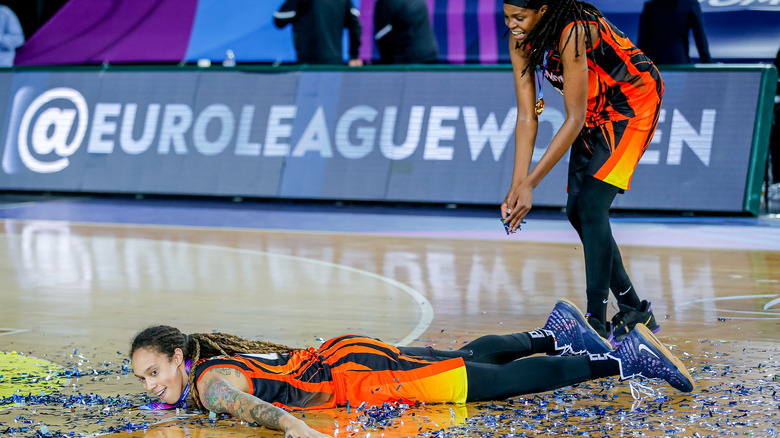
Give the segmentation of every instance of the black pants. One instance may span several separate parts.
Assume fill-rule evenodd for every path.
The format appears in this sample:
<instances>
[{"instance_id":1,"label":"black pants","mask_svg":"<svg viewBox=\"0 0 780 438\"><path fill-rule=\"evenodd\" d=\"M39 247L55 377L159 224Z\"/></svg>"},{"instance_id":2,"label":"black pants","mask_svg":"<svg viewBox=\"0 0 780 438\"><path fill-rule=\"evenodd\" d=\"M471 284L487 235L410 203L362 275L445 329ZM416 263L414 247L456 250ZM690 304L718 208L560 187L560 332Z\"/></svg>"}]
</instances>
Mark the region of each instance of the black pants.
<instances>
[{"instance_id":1,"label":"black pants","mask_svg":"<svg viewBox=\"0 0 780 438\"><path fill-rule=\"evenodd\" d=\"M464 358L468 382L467 401L498 400L520 395L548 391L612 374L614 373L591 367L590 356L530 356L537 353L546 353L546 349L537 344L532 343L530 333L517 333L506 335L489 335L481 337L467 344L458 350L443 351L427 347L399 347L402 354L424 357L443 358Z\"/></svg>"},{"instance_id":2,"label":"black pants","mask_svg":"<svg viewBox=\"0 0 780 438\"><path fill-rule=\"evenodd\" d=\"M613 237L609 219L609 209L620 189L590 176L586 176L579 193L575 195L569 195L567 202L567 217L582 241L585 261L587 297L588 301L587 310L594 318L604 322L607 307L605 302L611 289L614 295L624 291L631 287L631 281L625 269L619 249ZM636 291L632 291L629 297L619 297L618 301L628 300L627 304L637 305Z\"/></svg>"}]
</instances>

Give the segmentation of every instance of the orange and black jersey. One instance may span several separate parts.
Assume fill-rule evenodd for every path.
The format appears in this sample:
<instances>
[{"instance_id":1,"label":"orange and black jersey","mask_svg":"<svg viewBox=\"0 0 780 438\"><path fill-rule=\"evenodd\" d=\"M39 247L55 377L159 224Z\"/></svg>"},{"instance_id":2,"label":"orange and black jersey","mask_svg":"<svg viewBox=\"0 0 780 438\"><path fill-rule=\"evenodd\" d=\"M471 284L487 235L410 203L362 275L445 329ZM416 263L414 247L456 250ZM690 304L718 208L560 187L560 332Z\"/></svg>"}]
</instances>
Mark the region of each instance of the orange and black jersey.
<instances>
[{"instance_id":1,"label":"orange and black jersey","mask_svg":"<svg viewBox=\"0 0 780 438\"><path fill-rule=\"evenodd\" d=\"M241 372L248 380L251 394L269 403L288 409L320 409L344 406L351 401L355 406L363 401L373 404L389 402L413 403L417 401L463 403L466 398L466 378L464 361L460 358L446 359L403 355L397 348L378 340L358 335L345 335L327 341L318 349L297 350L284 354L244 354L228 357L216 357L199 361L195 370L196 383L205 371L218 367L232 368Z\"/></svg>"},{"instance_id":2,"label":"orange and black jersey","mask_svg":"<svg viewBox=\"0 0 780 438\"><path fill-rule=\"evenodd\" d=\"M587 15L589 24L597 25L599 32L592 34L593 46L587 49L588 56L587 61L589 71L588 84L588 100L586 120L586 126L596 126L608 121L616 121L625 120L637 116L642 117L651 116L656 111L662 96L664 88L659 72L651 60L629 40L624 33L611 24L606 18ZM563 93L563 65L560 60L560 44L566 44L564 37L570 28L576 24L573 20L565 26L558 48L553 46L548 57L545 77L557 89ZM573 37L567 44L575 44Z\"/></svg>"},{"instance_id":3,"label":"orange and black jersey","mask_svg":"<svg viewBox=\"0 0 780 438\"><path fill-rule=\"evenodd\" d=\"M250 393L263 400L281 406L297 409L312 407L335 407L335 390L331 384L332 378L329 367L323 362L312 348L305 350L297 350L288 354L245 354L228 357L218 357L201 360L195 370L197 382L205 371L218 367L236 369L246 377L250 386Z\"/></svg>"}]
</instances>

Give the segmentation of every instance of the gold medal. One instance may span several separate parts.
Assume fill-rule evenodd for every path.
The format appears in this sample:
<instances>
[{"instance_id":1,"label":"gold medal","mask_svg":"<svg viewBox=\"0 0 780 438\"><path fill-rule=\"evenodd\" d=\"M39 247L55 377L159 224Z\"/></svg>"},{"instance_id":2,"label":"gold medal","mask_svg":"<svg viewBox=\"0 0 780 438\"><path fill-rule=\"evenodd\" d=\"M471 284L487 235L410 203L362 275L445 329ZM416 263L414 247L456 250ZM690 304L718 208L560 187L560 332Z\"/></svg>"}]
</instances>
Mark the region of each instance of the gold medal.
<instances>
[{"instance_id":1,"label":"gold medal","mask_svg":"<svg viewBox=\"0 0 780 438\"><path fill-rule=\"evenodd\" d=\"M543 110L544 110L545 106L544 98L539 98L536 103L535 106L535 112L537 116L542 114Z\"/></svg>"}]
</instances>

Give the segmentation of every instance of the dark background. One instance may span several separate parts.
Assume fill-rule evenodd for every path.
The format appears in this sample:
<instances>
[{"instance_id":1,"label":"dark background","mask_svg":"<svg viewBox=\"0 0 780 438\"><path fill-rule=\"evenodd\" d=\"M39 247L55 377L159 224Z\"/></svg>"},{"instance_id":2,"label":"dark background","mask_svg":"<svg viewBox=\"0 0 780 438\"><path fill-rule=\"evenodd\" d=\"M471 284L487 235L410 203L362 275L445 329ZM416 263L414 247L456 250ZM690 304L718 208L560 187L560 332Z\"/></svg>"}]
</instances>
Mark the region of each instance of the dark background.
<instances>
[{"instance_id":1,"label":"dark background","mask_svg":"<svg viewBox=\"0 0 780 438\"><path fill-rule=\"evenodd\" d=\"M59 10L68 0L0 0L0 4L6 5L14 11L19 19L24 31L25 39L29 39L31 35Z\"/></svg>"}]
</instances>

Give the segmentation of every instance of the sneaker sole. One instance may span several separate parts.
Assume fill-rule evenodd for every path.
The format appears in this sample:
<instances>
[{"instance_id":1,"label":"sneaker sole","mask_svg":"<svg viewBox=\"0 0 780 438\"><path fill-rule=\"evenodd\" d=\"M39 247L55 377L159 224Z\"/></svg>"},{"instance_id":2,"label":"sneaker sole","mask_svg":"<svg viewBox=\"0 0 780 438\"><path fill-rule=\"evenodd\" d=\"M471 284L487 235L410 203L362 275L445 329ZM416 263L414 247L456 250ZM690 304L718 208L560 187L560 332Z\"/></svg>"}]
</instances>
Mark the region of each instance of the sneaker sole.
<instances>
[{"instance_id":1,"label":"sneaker sole","mask_svg":"<svg viewBox=\"0 0 780 438\"><path fill-rule=\"evenodd\" d=\"M695 383L686 367L678 358L674 356L668 348L660 342L650 329L643 324L638 324L633 330L638 330L641 335L655 346L657 350L661 353L675 365L680 373L691 383L691 390L683 392L689 392L695 390Z\"/></svg>"},{"instance_id":2,"label":"sneaker sole","mask_svg":"<svg viewBox=\"0 0 780 438\"><path fill-rule=\"evenodd\" d=\"M569 312L577 321L581 326L587 327L592 334L594 334L603 345L605 352L609 352L613 351L611 343L606 339L602 337L594 330L592 328L579 308L572 302L563 298L559 303L563 303Z\"/></svg>"}]
</instances>

